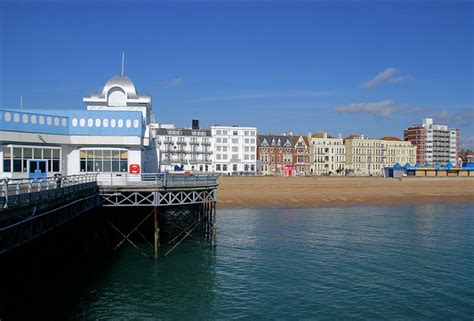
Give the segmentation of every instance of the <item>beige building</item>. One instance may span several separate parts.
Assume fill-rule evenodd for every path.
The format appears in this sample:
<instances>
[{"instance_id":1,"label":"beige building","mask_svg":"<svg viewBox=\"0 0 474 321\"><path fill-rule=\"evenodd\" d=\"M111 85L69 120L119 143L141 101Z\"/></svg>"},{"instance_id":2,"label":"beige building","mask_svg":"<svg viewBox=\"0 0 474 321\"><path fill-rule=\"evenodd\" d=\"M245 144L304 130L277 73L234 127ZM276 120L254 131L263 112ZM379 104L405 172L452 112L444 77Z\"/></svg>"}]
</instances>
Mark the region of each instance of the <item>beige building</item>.
<instances>
[{"instance_id":1,"label":"beige building","mask_svg":"<svg viewBox=\"0 0 474 321\"><path fill-rule=\"evenodd\" d=\"M402 166L408 162L413 165L416 161L416 146L412 145L411 142L403 141L395 137L385 137L381 139L370 139L362 135L351 135L344 140L346 155L346 170L351 173L358 176L383 176L384 166L392 166L399 162Z\"/></svg>"},{"instance_id":2,"label":"beige building","mask_svg":"<svg viewBox=\"0 0 474 321\"><path fill-rule=\"evenodd\" d=\"M308 139L310 143L310 171L312 175L343 175L345 168L345 146L342 137L335 137L329 136L326 132L316 133L318 134L309 135Z\"/></svg>"}]
</instances>

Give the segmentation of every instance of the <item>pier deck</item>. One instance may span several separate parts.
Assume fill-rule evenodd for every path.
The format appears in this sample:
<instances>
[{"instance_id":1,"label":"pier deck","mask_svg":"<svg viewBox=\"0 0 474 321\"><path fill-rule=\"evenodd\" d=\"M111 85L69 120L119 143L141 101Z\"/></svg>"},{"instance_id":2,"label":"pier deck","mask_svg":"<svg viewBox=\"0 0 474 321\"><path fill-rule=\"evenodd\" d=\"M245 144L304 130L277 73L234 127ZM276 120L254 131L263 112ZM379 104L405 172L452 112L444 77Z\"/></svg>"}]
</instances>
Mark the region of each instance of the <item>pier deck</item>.
<instances>
[{"instance_id":1,"label":"pier deck","mask_svg":"<svg viewBox=\"0 0 474 321\"><path fill-rule=\"evenodd\" d=\"M55 177L40 179L2 180L0 190L0 255L5 253L54 229L76 217L96 208L102 207L150 207L153 211L155 230L154 234L155 256L158 257L159 238L158 207L175 207L198 206L199 221L212 243L215 243L216 228L215 223L215 208L217 193L217 176L207 175L180 175L146 174L137 175L119 174L110 175L104 174L86 174L73 176ZM124 240L129 238L124 235Z\"/></svg>"}]
</instances>

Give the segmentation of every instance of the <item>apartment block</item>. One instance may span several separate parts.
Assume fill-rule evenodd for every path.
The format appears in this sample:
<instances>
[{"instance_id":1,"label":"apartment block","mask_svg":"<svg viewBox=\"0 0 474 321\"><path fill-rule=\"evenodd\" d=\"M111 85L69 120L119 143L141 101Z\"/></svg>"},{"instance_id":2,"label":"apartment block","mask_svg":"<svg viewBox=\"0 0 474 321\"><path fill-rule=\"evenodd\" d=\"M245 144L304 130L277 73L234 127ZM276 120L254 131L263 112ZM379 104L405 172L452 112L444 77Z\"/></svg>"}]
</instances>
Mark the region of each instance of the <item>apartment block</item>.
<instances>
[{"instance_id":1,"label":"apartment block","mask_svg":"<svg viewBox=\"0 0 474 321\"><path fill-rule=\"evenodd\" d=\"M433 118L424 118L421 124L411 126L404 130L404 139L413 143L417 148L417 162L423 164L426 162L430 163L444 165L448 163L456 163L459 155L459 130L455 128L450 128L446 125L441 125L433 124Z\"/></svg>"},{"instance_id":2,"label":"apartment block","mask_svg":"<svg viewBox=\"0 0 474 321\"><path fill-rule=\"evenodd\" d=\"M257 150L257 127L226 126L216 125L210 128L213 149L212 160L213 167L216 173L238 175L242 174L249 175L254 175L256 172Z\"/></svg>"}]
</instances>

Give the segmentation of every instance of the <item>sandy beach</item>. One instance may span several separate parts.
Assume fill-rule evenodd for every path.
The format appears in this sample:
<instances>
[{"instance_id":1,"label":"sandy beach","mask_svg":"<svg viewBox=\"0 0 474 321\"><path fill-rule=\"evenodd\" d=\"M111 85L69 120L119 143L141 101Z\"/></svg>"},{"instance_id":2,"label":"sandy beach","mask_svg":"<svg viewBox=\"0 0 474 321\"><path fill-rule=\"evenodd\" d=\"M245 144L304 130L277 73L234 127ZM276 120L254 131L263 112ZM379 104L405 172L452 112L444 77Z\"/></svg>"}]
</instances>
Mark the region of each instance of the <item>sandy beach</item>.
<instances>
[{"instance_id":1,"label":"sandy beach","mask_svg":"<svg viewBox=\"0 0 474 321\"><path fill-rule=\"evenodd\" d=\"M423 203L463 203L474 202L474 178L418 178L388 179L377 177L229 177L221 177L219 181L218 196L218 207L223 208L281 207L292 208L338 206L350 206L367 204L374 205L393 205Z\"/></svg>"}]
</instances>

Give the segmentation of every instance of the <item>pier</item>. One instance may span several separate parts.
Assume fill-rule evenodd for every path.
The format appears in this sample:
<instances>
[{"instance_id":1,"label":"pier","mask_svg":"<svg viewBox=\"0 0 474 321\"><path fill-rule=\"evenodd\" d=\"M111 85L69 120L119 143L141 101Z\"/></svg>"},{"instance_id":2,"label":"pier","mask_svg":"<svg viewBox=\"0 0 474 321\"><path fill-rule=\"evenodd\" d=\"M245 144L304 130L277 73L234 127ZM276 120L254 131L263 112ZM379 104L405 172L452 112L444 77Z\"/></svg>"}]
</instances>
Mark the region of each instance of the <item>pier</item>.
<instances>
[{"instance_id":1,"label":"pier","mask_svg":"<svg viewBox=\"0 0 474 321\"><path fill-rule=\"evenodd\" d=\"M145 256L157 258L160 254L160 241L164 232L170 248L164 255L168 255L185 239L197 229L212 245L216 245L216 218L217 176L209 175L186 175L142 174L134 175L126 174L89 174L32 179L1 180L0 195L0 255L7 253L20 246L56 229L75 218L95 210L93 215L108 215L105 220L117 234L119 240L113 249L117 249L127 241ZM152 247L152 254L147 253L139 247L133 237L134 233Z\"/></svg>"}]
</instances>

